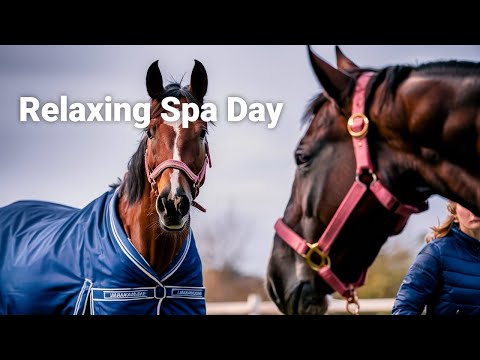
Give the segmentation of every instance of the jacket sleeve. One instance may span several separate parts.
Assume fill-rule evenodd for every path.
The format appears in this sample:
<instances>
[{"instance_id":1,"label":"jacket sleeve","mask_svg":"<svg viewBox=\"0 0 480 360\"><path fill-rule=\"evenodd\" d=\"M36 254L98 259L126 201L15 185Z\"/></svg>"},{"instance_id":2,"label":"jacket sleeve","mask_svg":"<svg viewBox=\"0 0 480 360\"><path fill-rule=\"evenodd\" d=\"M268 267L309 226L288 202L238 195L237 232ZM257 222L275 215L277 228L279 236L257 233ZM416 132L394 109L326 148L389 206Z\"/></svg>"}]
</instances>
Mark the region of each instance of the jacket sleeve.
<instances>
[{"instance_id":1,"label":"jacket sleeve","mask_svg":"<svg viewBox=\"0 0 480 360\"><path fill-rule=\"evenodd\" d=\"M414 262L409 269L400 287L394 302L392 310L392 315L420 315L423 311L428 301L429 301L437 286L440 273L440 253L438 247L435 242L431 242L424 247L417 256Z\"/></svg>"}]
</instances>

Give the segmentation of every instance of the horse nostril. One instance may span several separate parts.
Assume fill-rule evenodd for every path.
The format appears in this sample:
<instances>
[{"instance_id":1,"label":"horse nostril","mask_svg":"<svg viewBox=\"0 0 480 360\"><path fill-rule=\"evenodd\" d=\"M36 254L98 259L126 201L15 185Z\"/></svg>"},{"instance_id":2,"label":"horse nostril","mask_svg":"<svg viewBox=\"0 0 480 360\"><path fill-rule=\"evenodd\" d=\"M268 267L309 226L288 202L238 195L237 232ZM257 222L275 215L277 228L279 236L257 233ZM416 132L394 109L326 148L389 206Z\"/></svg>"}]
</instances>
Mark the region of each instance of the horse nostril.
<instances>
[{"instance_id":1,"label":"horse nostril","mask_svg":"<svg viewBox=\"0 0 480 360\"><path fill-rule=\"evenodd\" d=\"M178 201L177 207L177 211L183 216L185 216L189 211L190 207L190 203L187 197L185 196L178 196L176 200L177 201Z\"/></svg>"},{"instance_id":2,"label":"horse nostril","mask_svg":"<svg viewBox=\"0 0 480 360\"><path fill-rule=\"evenodd\" d=\"M164 212L166 209L166 198L164 197L157 197L156 204L157 211L159 214Z\"/></svg>"},{"instance_id":3,"label":"horse nostril","mask_svg":"<svg viewBox=\"0 0 480 360\"><path fill-rule=\"evenodd\" d=\"M171 207L171 203L169 207L169 203L168 198L164 197L162 197L161 200L163 207L166 212L171 211L172 205ZM169 208L170 206L170 210Z\"/></svg>"}]
</instances>

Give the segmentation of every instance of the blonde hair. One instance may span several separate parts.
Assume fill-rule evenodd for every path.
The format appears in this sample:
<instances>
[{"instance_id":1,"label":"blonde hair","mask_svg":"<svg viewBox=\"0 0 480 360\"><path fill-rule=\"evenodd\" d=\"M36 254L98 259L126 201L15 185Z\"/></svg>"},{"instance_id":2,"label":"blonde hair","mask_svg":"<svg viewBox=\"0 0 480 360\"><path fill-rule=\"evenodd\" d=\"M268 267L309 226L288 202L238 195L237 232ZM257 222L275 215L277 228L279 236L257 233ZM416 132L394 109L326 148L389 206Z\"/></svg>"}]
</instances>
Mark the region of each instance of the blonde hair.
<instances>
[{"instance_id":1,"label":"blonde hair","mask_svg":"<svg viewBox=\"0 0 480 360\"><path fill-rule=\"evenodd\" d=\"M449 213L446 219L441 223L437 226L432 226L430 229L433 231L425 237L426 242L428 243L437 238L445 237L451 229L453 225L457 219L456 207L457 203L448 199L447 205L447 209Z\"/></svg>"}]
</instances>

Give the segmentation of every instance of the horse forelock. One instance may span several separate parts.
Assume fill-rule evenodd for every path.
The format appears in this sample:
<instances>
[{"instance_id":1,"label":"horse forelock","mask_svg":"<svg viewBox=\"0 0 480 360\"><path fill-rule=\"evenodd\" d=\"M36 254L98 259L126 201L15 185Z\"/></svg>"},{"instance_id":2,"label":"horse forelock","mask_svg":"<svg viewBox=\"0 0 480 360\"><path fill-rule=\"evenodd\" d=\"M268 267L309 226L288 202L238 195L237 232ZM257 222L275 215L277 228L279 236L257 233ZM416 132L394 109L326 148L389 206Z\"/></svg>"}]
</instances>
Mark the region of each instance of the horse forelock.
<instances>
[{"instance_id":1,"label":"horse forelock","mask_svg":"<svg viewBox=\"0 0 480 360\"><path fill-rule=\"evenodd\" d=\"M168 97L174 97L180 100L185 98L188 103L194 103L201 107L202 103L198 103L197 101L191 92L189 86L184 86L179 82L173 82L165 87L165 91L163 92L157 97L151 101L151 108L150 115L151 119L155 119L160 117L160 115L164 110L161 105L162 101L163 100Z\"/></svg>"}]
</instances>

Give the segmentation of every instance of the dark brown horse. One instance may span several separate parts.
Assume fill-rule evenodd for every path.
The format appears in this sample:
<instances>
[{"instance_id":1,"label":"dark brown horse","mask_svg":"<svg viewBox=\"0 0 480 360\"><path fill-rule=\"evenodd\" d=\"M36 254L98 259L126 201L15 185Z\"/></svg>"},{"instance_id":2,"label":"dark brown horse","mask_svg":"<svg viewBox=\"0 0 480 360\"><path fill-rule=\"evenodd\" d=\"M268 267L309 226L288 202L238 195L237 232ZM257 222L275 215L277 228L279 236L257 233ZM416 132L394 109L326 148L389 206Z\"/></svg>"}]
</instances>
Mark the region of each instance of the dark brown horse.
<instances>
[{"instance_id":1,"label":"dark brown horse","mask_svg":"<svg viewBox=\"0 0 480 360\"><path fill-rule=\"evenodd\" d=\"M276 232L268 267L267 286L269 295L284 314L324 314L328 307L327 294L337 291L347 299L348 309L354 313L358 311L356 288L364 283L366 272L388 237L402 231L410 215L427 209L427 200L433 193L452 199L480 215L480 63L457 61L432 62L417 66L391 66L378 70L359 68L337 48L337 70L315 54L308 48L309 58L317 78L325 90L310 103L305 118L309 125L295 152L297 168L290 198L283 217L275 225Z\"/></svg>"}]
</instances>

